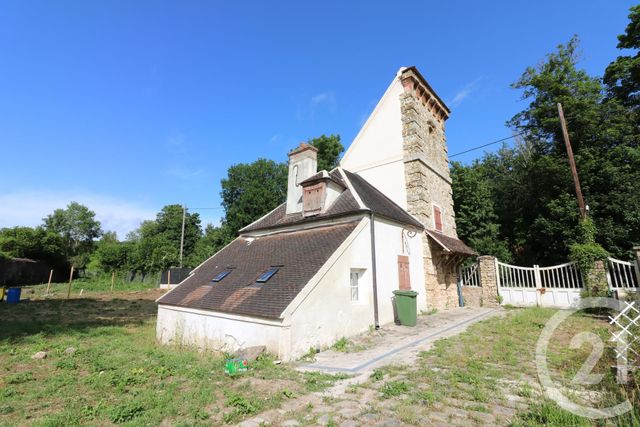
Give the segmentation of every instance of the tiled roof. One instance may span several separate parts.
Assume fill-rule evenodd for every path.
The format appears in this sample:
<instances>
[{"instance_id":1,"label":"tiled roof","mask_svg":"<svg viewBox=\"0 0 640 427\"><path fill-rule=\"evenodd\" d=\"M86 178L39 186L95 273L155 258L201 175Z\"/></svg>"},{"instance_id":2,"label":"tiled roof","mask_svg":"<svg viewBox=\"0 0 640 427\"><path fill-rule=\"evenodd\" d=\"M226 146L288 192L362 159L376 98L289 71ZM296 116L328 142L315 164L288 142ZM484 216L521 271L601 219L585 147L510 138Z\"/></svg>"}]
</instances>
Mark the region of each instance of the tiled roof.
<instances>
[{"instance_id":1,"label":"tiled roof","mask_svg":"<svg viewBox=\"0 0 640 427\"><path fill-rule=\"evenodd\" d=\"M478 255L474 250L469 247L462 241L456 238L448 236L436 231L427 229L426 232L429 237L438 243L441 247L447 251L458 254L463 255L473 256Z\"/></svg>"},{"instance_id":2,"label":"tiled roof","mask_svg":"<svg viewBox=\"0 0 640 427\"><path fill-rule=\"evenodd\" d=\"M365 206L373 213L404 224L412 225L420 229L425 227L416 219L390 199L359 175L344 170L345 174Z\"/></svg>"},{"instance_id":3,"label":"tiled roof","mask_svg":"<svg viewBox=\"0 0 640 427\"><path fill-rule=\"evenodd\" d=\"M278 318L303 288L351 233L357 225L358 221L348 223L258 237L250 242L241 236L197 268L192 275L172 291L159 299L158 303L162 304L267 318ZM265 283L256 284L256 280L265 270L275 265L280 270ZM210 282L214 277L226 268L232 268L231 273L219 282Z\"/></svg>"},{"instance_id":4,"label":"tiled roof","mask_svg":"<svg viewBox=\"0 0 640 427\"><path fill-rule=\"evenodd\" d=\"M347 188L326 212L310 217L303 217L302 212L286 215L286 202L264 217L244 228L241 232L248 232L305 223L357 213L369 212L403 224L407 224L420 229L424 228L422 224L363 178L356 174L343 170L357 195L363 203L364 207L360 206L351 190ZM338 169L335 169L329 173L331 179L341 183L347 187Z\"/></svg>"},{"instance_id":5,"label":"tiled roof","mask_svg":"<svg viewBox=\"0 0 640 427\"><path fill-rule=\"evenodd\" d=\"M305 184L309 184L317 182L323 180L329 180L334 182L346 188L346 186L339 173L336 171L329 173L327 171L323 170L308 178L299 183L300 185L304 186Z\"/></svg>"}]
</instances>

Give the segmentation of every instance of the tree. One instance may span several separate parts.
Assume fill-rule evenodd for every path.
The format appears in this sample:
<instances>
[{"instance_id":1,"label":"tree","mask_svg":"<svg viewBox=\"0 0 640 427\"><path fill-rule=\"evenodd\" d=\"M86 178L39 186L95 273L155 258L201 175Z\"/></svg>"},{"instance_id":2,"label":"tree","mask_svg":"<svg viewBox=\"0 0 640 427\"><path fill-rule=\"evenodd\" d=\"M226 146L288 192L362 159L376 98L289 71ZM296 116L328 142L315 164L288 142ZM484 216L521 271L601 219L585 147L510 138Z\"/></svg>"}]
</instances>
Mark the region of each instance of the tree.
<instances>
[{"instance_id":1,"label":"tree","mask_svg":"<svg viewBox=\"0 0 640 427\"><path fill-rule=\"evenodd\" d=\"M100 222L95 219L95 212L91 211L87 207L76 202L72 202L67 205L66 209L56 209L54 212L43 219L45 229L61 236L65 243L66 255L72 262L77 269L83 269L88 262L89 256L94 248L94 240L101 236L102 232Z\"/></svg>"},{"instance_id":2,"label":"tree","mask_svg":"<svg viewBox=\"0 0 640 427\"><path fill-rule=\"evenodd\" d=\"M132 253L135 249L135 245L133 242L101 241L98 245L95 254L96 259L99 266L102 271L107 272L120 271L124 270L129 266L132 259Z\"/></svg>"},{"instance_id":3,"label":"tree","mask_svg":"<svg viewBox=\"0 0 640 427\"><path fill-rule=\"evenodd\" d=\"M238 232L242 228L248 225L274 209L286 200L288 172L288 164L262 158L247 164L237 164L230 167L227 172L227 177L221 181L222 190L221 195L225 216L219 229L215 231L216 244L207 244L210 249L228 243ZM318 149L318 170L329 170L337 166L340 156L344 149L340 141L340 135L322 135L307 142Z\"/></svg>"},{"instance_id":4,"label":"tree","mask_svg":"<svg viewBox=\"0 0 640 427\"><path fill-rule=\"evenodd\" d=\"M194 250L190 255L188 261L188 265L195 267L207 259L212 256L233 239L234 235L230 233L229 227L222 226L216 227L210 224L208 224L205 229L203 237L198 241Z\"/></svg>"},{"instance_id":5,"label":"tree","mask_svg":"<svg viewBox=\"0 0 640 427\"><path fill-rule=\"evenodd\" d=\"M482 166L478 161L470 167L463 167L459 162L453 162L451 172L457 231L460 237L476 250L480 255L492 255L504 262L510 262L512 258L507 243L500 234L500 228L495 210L490 186L482 172Z\"/></svg>"},{"instance_id":6,"label":"tree","mask_svg":"<svg viewBox=\"0 0 640 427\"><path fill-rule=\"evenodd\" d=\"M324 170L328 171L338 166L342 152L345 150L341 143L341 139L339 135L331 135L327 136L323 134L323 135L309 140L308 143L318 149L318 171Z\"/></svg>"},{"instance_id":7,"label":"tree","mask_svg":"<svg viewBox=\"0 0 640 427\"><path fill-rule=\"evenodd\" d=\"M27 227L0 228L0 252L4 253L9 256L19 258L27 258L47 262L53 267L66 268L66 257L64 241L59 235L47 231L41 227L33 228Z\"/></svg>"},{"instance_id":8,"label":"tree","mask_svg":"<svg viewBox=\"0 0 640 427\"><path fill-rule=\"evenodd\" d=\"M638 109L640 97L640 5L632 6L629 16L630 22L626 28L625 33L618 36L618 49L625 49L636 50L635 55L631 56L620 56L607 67L605 71L603 80L606 85L610 97L618 100L624 105L633 109Z\"/></svg>"},{"instance_id":9,"label":"tree","mask_svg":"<svg viewBox=\"0 0 640 427\"><path fill-rule=\"evenodd\" d=\"M143 221L138 229L128 234L127 241L132 243L127 256L127 264L131 270L145 274L162 270L179 265L180 244L182 233L182 225L183 209L181 205L174 204L163 207L154 220ZM183 260L187 260L199 241L202 235L200 218L198 213L191 213L187 211L185 217Z\"/></svg>"},{"instance_id":10,"label":"tree","mask_svg":"<svg viewBox=\"0 0 640 427\"><path fill-rule=\"evenodd\" d=\"M272 210L286 200L288 169L286 164L280 163L265 159L259 159L249 164L239 164L231 166L228 170L227 177L221 181L222 190L221 192L222 204L225 210L225 218L222 225L228 227L230 236L235 236L239 230Z\"/></svg>"}]
</instances>

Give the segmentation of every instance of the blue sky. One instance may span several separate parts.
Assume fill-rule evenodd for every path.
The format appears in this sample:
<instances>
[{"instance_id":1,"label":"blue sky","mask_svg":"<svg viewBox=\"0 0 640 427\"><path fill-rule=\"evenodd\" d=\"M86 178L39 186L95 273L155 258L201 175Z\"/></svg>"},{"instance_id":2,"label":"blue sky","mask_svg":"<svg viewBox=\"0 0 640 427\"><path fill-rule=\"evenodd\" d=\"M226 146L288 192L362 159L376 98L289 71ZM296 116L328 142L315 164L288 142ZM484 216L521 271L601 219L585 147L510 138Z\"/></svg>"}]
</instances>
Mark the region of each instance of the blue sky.
<instances>
[{"instance_id":1,"label":"blue sky","mask_svg":"<svg viewBox=\"0 0 640 427\"><path fill-rule=\"evenodd\" d=\"M444 2L440 1L392 2L366 1L277 2L149 1L1 1L0 6L0 226L35 225L50 211L75 199L94 209L105 228L118 231L120 237L169 203L184 203L191 207L219 207L220 182L230 165L263 157L284 161L288 150L301 141L325 133L339 133L347 147L399 68L415 64L453 111L446 127L450 154L512 134L503 123L526 105L509 85L530 65L535 65L558 45L577 33L582 40L583 68L597 75L618 55L616 37L626 26L630 1ZM200 210L204 222L218 222L222 210ZM467 162L483 154L479 151L456 158Z\"/></svg>"}]
</instances>

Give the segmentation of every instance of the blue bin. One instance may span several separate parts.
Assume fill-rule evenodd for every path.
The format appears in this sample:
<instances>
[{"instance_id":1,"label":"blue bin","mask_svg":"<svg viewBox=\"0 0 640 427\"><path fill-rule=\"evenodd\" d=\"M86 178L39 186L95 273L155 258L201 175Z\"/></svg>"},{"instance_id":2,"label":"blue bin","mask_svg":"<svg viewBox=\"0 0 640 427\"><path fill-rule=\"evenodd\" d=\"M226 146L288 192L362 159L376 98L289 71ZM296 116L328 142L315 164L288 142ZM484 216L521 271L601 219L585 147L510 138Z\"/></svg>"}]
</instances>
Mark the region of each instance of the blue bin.
<instances>
[{"instance_id":1,"label":"blue bin","mask_svg":"<svg viewBox=\"0 0 640 427\"><path fill-rule=\"evenodd\" d=\"M11 304L16 304L20 302L21 292L21 288L9 288L7 291L6 303Z\"/></svg>"}]
</instances>

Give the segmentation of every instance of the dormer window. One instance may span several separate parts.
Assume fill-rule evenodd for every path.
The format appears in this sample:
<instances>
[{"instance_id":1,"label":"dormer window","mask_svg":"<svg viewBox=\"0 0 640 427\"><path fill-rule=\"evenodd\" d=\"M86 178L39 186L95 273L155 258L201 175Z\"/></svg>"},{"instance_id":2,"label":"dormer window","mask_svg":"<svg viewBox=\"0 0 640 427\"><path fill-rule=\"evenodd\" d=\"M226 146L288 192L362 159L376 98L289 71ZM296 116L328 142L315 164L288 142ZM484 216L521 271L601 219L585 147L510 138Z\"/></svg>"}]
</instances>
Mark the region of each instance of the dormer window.
<instances>
[{"instance_id":1,"label":"dormer window","mask_svg":"<svg viewBox=\"0 0 640 427\"><path fill-rule=\"evenodd\" d=\"M441 208L435 205L433 206L434 220L434 229L439 232L443 232L442 213Z\"/></svg>"},{"instance_id":2,"label":"dormer window","mask_svg":"<svg viewBox=\"0 0 640 427\"><path fill-rule=\"evenodd\" d=\"M322 206L324 199L326 184L323 182L321 182L316 184L307 186L304 187L303 198L303 212L305 216L316 215L322 212Z\"/></svg>"}]
</instances>

